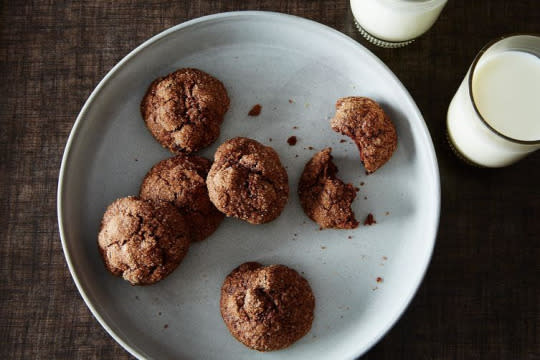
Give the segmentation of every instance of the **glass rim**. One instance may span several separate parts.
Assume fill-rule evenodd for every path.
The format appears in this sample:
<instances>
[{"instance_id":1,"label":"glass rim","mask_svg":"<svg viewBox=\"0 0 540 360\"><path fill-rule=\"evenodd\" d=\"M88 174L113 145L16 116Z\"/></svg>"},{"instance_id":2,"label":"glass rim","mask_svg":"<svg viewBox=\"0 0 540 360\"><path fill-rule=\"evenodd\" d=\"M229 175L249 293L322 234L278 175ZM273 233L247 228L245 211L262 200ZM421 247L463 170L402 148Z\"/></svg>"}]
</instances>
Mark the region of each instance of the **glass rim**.
<instances>
[{"instance_id":1,"label":"glass rim","mask_svg":"<svg viewBox=\"0 0 540 360\"><path fill-rule=\"evenodd\" d=\"M428 9L437 5L448 2L448 0L434 0L414 1L392 0L386 0L393 3L395 3L401 8L425 9Z\"/></svg>"},{"instance_id":2,"label":"glass rim","mask_svg":"<svg viewBox=\"0 0 540 360\"><path fill-rule=\"evenodd\" d=\"M476 114L488 129L492 131L495 134L504 139L518 144L531 145L536 145L540 144L540 139L534 140L522 140L513 138L504 134L500 132L490 125L482 115L479 110L476 103L473 93L472 79L479 61L488 50L493 46L503 40L514 37L529 36L535 37L540 39L540 33L511 33L513 34L504 35L497 38L491 41L482 48L475 57L471 66L468 76L469 97L470 99Z\"/></svg>"}]
</instances>

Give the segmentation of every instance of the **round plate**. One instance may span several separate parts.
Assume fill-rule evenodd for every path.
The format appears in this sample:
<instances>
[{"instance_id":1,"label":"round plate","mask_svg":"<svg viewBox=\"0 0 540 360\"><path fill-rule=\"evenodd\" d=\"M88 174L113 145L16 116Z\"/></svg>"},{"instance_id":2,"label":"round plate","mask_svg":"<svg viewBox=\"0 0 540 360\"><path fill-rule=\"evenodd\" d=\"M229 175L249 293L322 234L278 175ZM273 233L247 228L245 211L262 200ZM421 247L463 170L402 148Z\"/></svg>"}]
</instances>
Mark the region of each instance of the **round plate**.
<instances>
[{"instance_id":1,"label":"round plate","mask_svg":"<svg viewBox=\"0 0 540 360\"><path fill-rule=\"evenodd\" d=\"M93 92L80 112L67 144L62 164L58 193L58 216L63 248L73 278L88 307L106 330L129 352L139 358L214 359L353 359L366 351L393 325L412 298L429 263L437 231L440 208L440 194L438 168L430 136L418 108L402 84L382 62L362 46L341 33L315 22L287 15L263 12L236 12L208 16L183 23L150 39L130 53L109 72ZM291 191L287 207L278 219L265 225L252 225L236 219L226 219L215 233L205 241L193 244L183 263L164 281L152 286L134 287L107 272L97 249L97 235L104 210L116 198L137 194L143 177L153 164L171 155L156 142L146 128L139 112L140 101L152 80L182 67L195 67L214 75L225 84L232 101L219 140L199 154L211 158L219 144L231 137L248 136L273 147L288 170ZM245 261L287 265L302 273L311 284L316 298L315 319L311 331L290 348L272 353L260 353L246 348L230 335L221 318L219 308L220 288L226 274ZM330 145L342 179L361 188L352 207L361 222L369 212L374 214L377 223L371 226L360 225L356 230L320 230L302 211L296 191L298 181L305 164L315 152ZM328 126L338 98L352 95L366 96L379 101L395 123L399 138L398 148L392 159L373 175L366 175L355 146ZM246 115L254 104L262 104L262 112L257 118ZM288 145L287 138L294 135L299 139L295 146Z\"/></svg>"}]
</instances>

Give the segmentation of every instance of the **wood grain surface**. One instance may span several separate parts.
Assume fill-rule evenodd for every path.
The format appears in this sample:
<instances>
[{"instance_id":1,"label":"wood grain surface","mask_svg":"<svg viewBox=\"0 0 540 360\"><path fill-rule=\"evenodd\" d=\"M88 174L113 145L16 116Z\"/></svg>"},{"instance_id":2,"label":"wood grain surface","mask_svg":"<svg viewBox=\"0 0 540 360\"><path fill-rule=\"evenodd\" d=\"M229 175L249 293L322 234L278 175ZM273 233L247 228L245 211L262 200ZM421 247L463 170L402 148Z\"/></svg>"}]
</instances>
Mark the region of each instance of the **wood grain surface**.
<instances>
[{"instance_id":1,"label":"wood grain surface","mask_svg":"<svg viewBox=\"0 0 540 360\"><path fill-rule=\"evenodd\" d=\"M251 9L278 11L312 19L344 32L369 48L394 71L411 93L424 115L434 141L440 167L442 186L442 215L439 234L432 262L421 288L401 320L364 358L373 359L540 359L540 151L512 167L496 170L476 169L463 164L452 154L445 141L445 117L449 102L477 51L487 42L501 35L516 32L540 32L540 1L533 0L450 0L438 22L428 33L406 48L395 50L377 48L366 43L354 29L348 1L225 0L165 1L161 0L25 1L1 1L0 12L0 318L0 359L126 359L130 357L101 327L92 316L75 288L63 257L58 231L56 212L56 190L62 152L77 114L96 84L129 51L154 34L189 19L218 12Z\"/></svg>"}]
</instances>

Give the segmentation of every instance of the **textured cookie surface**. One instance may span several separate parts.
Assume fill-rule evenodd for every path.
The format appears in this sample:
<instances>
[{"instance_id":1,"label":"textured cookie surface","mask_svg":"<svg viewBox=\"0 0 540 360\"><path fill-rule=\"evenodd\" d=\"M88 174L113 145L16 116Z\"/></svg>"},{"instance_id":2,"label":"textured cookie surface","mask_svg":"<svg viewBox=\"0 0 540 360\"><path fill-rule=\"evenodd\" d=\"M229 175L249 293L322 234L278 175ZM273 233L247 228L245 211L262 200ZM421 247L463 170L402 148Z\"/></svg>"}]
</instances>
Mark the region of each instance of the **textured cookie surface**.
<instances>
[{"instance_id":1,"label":"textured cookie surface","mask_svg":"<svg viewBox=\"0 0 540 360\"><path fill-rule=\"evenodd\" d=\"M183 218L173 205L163 202L157 203L150 201L145 201L135 197L126 197L114 201L107 209L103 217L98 238L99 249L107 268L112 274L122 277L133 285L146 285L155 283L161 280L171 273L180 263L186 254L190 245L189 231Z\"/></svg>"},{"instance_id":2,"label":"textured cookie surface","mask_svg":"<svg viewBox=\"0 0 540 360\"><path fill-rule=\"evenodd\" d=\"M281 349L289 346L301 338L310 330L314 315L315 299L307 281L294 270L283 265L274 265L266 266L253 262L248 262L235 269L226 277L221 290L220 310L224 321L232 335L246 346L259 351L269 351Z\"/></svg>"},{"instance_id":3,"label":"textured cookie surface","mask_svg":"<svg viewBox=\"0 0 540 360\"><path fill-rule=\"evenodd\" d=\"M365 97L347 97L338 100L336 104L336 113L331 122L332 129L352 138L355 142L360 152L360 157L367 172L372 173L386 163L391 157L397 146L397 134L393 124L387 115L377 102Z\"/></svg>"},{"instance_id":4,"label":"textured cookie surface","mask_svg":"<svg viewBox=\"0 0 540 360\"><path fill-rule=\"evenodd\" d=\"M229 99L225 87L219 80L204 72L196 69L184 68L176 71L164 77L156 79L150 86L141 103L141 113L146 124L151 133L164 147L177 154L184 152L189 153L199 150L213 143L219 135L223 117L229 106Z\"/></svg>"},{"instance_id":5,"label":"textured cookie surface","mask_svg":"<svg viewBox=\"0 0 540 360\"><path fill-rule=\"evenodd\" d=\"M140 198L145 199L166 201L172 203L184 217L189 227L193 241L199 241L208 237L218 228L224 217L210 201L206 184L206 178L211 165L211 161L199 156L182 154L175 157L163 160L152 167L143 180L140 191Z\"/></svg>"},{"instance_id":6,"label":"textured cookie surface","mask_svg":"<svg viewBox=\"0 0 540 360\"><path fill-rule=\"evenodd\" d=\"M254 224L259 224L271 221L279 216L286 204L289 191L287 174L281 163L278 155L271 147L265 146L254 140L246 138L238 137L227 141L218 148L215 154L215 158L207 179L207 183L210 199L217 208L228 216L236 217Z\"/></svg>"},{"instance_id":7,"label":"textured cookie surface","mask_svg":"<svg viewBox=\"0 0 540 360\"><path fill-rule=\"evenodd\" d=\"M332 163L331 148L326 148L314 155L306 165L301 177L298 188L298 192L301 204L306 215L316 222L323 228L351 229L357 227L358 223L352 210L351 205L356 196L356 189L350 184L346 184L335 176L339 169Z\"/></svg>"}]
</instances>

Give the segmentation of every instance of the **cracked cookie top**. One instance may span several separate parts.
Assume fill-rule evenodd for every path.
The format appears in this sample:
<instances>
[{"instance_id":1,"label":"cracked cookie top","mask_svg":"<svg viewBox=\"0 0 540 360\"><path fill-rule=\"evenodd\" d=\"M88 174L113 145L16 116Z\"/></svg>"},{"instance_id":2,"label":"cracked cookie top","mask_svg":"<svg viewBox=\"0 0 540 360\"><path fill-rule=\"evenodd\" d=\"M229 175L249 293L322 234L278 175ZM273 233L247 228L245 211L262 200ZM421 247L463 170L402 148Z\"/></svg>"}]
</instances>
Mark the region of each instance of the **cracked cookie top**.
<instances>
[{"instance_id":1,"label":"cracked cookie top","mask_svg":"<svg viewBox=\"0 0 540 360\"><path fill-rule=\"evenodd\" d=\"M356 228L359 224L351 208L351 205L356 196L357 190L350 184L346 184L335 176L338 170L332 161L331 148L325 148L314 155L306 165L299 182L298 191L301 204L306 215L316 222L323 228L351 229Z\"/></svg>"},{"instance_id":2,"label":"cracked cookie top","mask_svg":"<svg viewBox=\"0 0 540 360\"><path fill-rule=\"evenodd\" d=\"M156 283L170 274L180 263L186 254L190 245L189 231L183 217L173 205L165 202L155 202L134 197L124 197L116 200L108 207L103 217L98 238L99 249L107 268L112 274L122 277L133 285L146 285Z\"/></svg>"},{"instance_id":3,"label":"cracked cookie top","mask_svg":"<svg viewBox=\"0 0 540 360\"><path fill-rule=\"evenodd\" d=\"M367 172L372 173L386 163L391 157L397 147L397 134L393 124L388 116L377 102L365 97L346 97L338 100L336 104L336 114L331 120L331 126L334 131L341 133L352 138L355 142L360 152L360 158Z\"/></svg>"},{"instance_id":4,"label":"cracked cookie top","mask_svg":"<svg viewBox=\"0 0 540 360\"><path fill-rule=\"evenodd\" d=\"M154 165L144 178L140 190L140 198L145 199L166 201L174 204L187 221L193 241L201 241L208 237L218 228L224 217L210 201L206 184L206 178L211 166L211 161L199 156L182 154L172 158L166 159Z\"/></svg>"},{"instance_id":5,"label":"cracked cookie top","mask_svg":"<svg viewBox=\"0 0 540 360\"><path fill-rule=\"evenodd\" d=\"M265 146L254 140L240 137L228 140L216 150L214 162L208 175L207 182L210 200L222 212L229 216L236 217L254 224L259 224L271 221L278 217L284 208L287 202L289 190L287 173L280 161L278 154L271 147Z\"/></svg>"},{"instance_id":6,"label":"cracked cookie top","mask_svg":"<svg viewBox=\"0 0 540 360\"><path fill-rule=\"evenodd\" d=\"M218 79L198 69L182 68L164 77L156 79L150 86L141 103L141 113L148 128L158 142L175 154L195 152L213 143L219 135L221 123L230 103L225 87Z\"/></svg>"},{"instance_id":7,"label":"cracked cookie top","mask_svg":"<svg viewBox=\"0 0 540 360\"><path fill-rule=\"evenodd\" d=\"M264 266L255 262L247 262L235 269L226 277L221 290L220 308L223 320L231 333L236 339L248 347L260 351L269 351L281 349L289 346L301 338L310 330L314 315L315 299L309 284L298 272L284 265L276 265Z\"/></svg>"}]
</instances>

